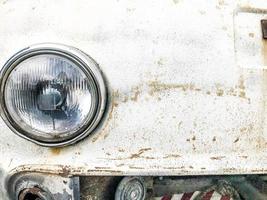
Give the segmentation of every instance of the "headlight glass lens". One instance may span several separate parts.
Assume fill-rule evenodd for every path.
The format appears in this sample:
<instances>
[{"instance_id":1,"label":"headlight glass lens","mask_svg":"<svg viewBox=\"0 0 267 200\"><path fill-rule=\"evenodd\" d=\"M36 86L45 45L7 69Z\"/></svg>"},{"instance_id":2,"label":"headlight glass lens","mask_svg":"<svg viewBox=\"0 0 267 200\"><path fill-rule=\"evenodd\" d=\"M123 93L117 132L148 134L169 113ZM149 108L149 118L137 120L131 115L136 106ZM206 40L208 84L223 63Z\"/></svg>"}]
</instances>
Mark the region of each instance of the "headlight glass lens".
<instances>
[{"instance_id":1,"label":"headlight glass lens","mask_svg":"<svg viewBox=\"0 0 267 200\"><path fill-rule=\"evenodd\" d=\"M50 142L56 142L74 137L92 120L96 112L98 101L97 89L93 77L89 74L76 62L66 57L59 55L47 53L33 56L28 58L17 64L7 77L4 89L4 100L6 109L10 117L21 130L26 132L27 136L34 139Z\"/></svg>"}]
</instances>

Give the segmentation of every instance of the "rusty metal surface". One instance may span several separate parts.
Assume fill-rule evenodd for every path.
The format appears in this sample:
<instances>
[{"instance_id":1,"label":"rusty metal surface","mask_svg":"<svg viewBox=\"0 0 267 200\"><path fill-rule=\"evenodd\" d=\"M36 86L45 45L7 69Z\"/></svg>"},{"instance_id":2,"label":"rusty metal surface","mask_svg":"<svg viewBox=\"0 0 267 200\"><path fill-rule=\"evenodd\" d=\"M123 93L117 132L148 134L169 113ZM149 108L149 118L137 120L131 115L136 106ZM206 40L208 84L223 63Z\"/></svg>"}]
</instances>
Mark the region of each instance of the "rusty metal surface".
<instances>
[{"instance_id":1,"label":"rusty metal surface","mask_svg":"<svg viewBox=\"0 0 267 200\"><path fill-rule=\"evenodd\" d=\"M41 199L45 199L46 197L43 193L43 192L40 188L36 187L34 187L32 188L24 189L19 195L18 200L21 200L30 199L29 197L39 198Z\"/></svg>"},{"instance_id":2,"label":"rusty metal surface","mask_svg":"<svg viewBox=\"0 0 267 200\"><path fill-rule=\"evenodd\" d=\"M100 125L93 135L74 145L62 148L44 148L16 136L0 118L0 187L4 187L7 175L23 171L45 172L59 174L63 176L80 175L185 175L267 173L266 131L267 57L267 43L262 40L260 20L267 19L267 2L263 0L172 0L163 1L151 0L146 1L114 0L106 1L84 0L70 1L0 0L0 65L2 66L13 53L31 44L46 42L62 43L79 48L90 55L98 62L108 81L109 97L108 110Z\"/></svg>"},{"instance_id":3,"label":"rusty metal surface","mask_svg":"<svg viewBox=\"0 0 267 200\"><path fill-rule=\"evenodd\" d=\"M39 199L54 200L80 200L80 190L79 177L68 178L50 174L32 173L20 173L10 177L8 182L6 186L7 190L6 198L8 197L13 200Z\"/></svg>"}]
</instances>

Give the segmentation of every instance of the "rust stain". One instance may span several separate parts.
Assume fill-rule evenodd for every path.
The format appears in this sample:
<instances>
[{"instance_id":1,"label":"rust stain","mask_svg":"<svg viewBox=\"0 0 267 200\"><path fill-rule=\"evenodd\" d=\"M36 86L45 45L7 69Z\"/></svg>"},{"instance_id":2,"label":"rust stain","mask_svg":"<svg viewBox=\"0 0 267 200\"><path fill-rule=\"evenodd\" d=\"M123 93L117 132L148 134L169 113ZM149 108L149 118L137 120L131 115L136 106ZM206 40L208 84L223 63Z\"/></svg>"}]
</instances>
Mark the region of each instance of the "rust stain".
<instances>
[{"instance_id":1,"label":"rust stain","mask_svg":"<svg viewBox=\"0 0 267 200\"><path fill-rule=\"evenodd\" d=\"M158 158L147 156L140 156L139 158L147 159L148 160L153 160Z\"/></svg>"},{"instance_id":2,"label":"rust stain","mask_svg":"<svg viewBox=\"0 0 267 200\"><path fill-rule=\"evenodd\" d=\"M100 173L101 174L105 173L115 175L113 174L118 175L122 174L122 171L118 170L107 169L106 167L102 168L104 167L97 167L98 169L94 168L96 169L85 169L82 167L77 167L79 168L72 169L70 170L70 174L68 175L77 175L75 174L82 175L87 175L89 173L94 175L98 173L98 174Z\"/></svg>"},{"instance_id":3,"label":"rust stain","mask_svg":"<svg viewBox=\"0 0 267 200\"><path fill-rule=\"evenodd\" d=\"M163 157L164 159L173 158L179 158L182 156L178 154L169 154Z\"/></svg>"},{"instance_id":4,"label":"rust stain","mask_svg":"<svg viewBox=\"0 0 267 200\"><path fill-rule=\"evenodd\" d=\"M124 173L122 171L118 170L87 170L87 172L91 174L100 173L108 173L114 175L121 175Z\"/></svg>"},{"instance_id":5,"label":"rust stain","mask_svg":"<svg viewBox=\"0 0 267 200\"><path fill-rule=\"evenodd\" d=\"M253 129L253 124L249 124L248 126L241 127L240 129L240 133L244 133L242 134L247 133L248 133L252 131Z\"/></svg>"},{"instance_id":6,"label":"rust stain","mask_svg":"<svg viewBox=\"0 0 267 200\"><path fill-rule=\"evenodd\" d=\"M235 168L226 168L222 170L226 173L236 172L238 170Z\"/></svg>"},{"instance_id":7,"label":"rust stain","mask_svg":"<svg viewBox=\"0 0 267 200\"><path fill-rule=\"evenodd\" d=\"M247 159L249 157L247 156L239 156L239 157Z\"/></svg>"},{"instance_id":8,"label":"rust stain","mask_svg":"<svg viewBox=\"0 0 267 200\"><path fill-rule=\"evenodd\" d=\"M116 167L121 167L125 165L123 164L120 164L116 165Z\"/></svg>"},{"instance_id":9,"label":"rust stain","mask_svg":"<svg viewBox=\"0 0 267 200\"><path fill-rule=\"evenodd\" d=\"M123 96L123 100L122 98L121 102L124 103L128 102L128 96Z\"/></svg>"},{"instance_id":10,"label":"rust stain","mask_svg":"<svg viewBox=\"0 0 267 200\"><path fill-rule=\"evenodd\" d=\"M254 169L256 170L251 170L253 174L254 173L266 173L267 171L266 169Z\"/></svg>"},{"instance_id":11,"label":"rust stain","mask_svg":"<svg viewBox=\"0 0 267 200\"><path fill-rule=\"evenodd\" d=\"M128 156L130 157L125 157L111 158L101 158L101 159L116 160L124 160L131 159L135 159L139 158L140 159L144 159L151 160L158 159L158 158L147 156L140 156L136 157Z\"/></svg>"},{"instance_id":12,"label":"rust stain","mask_svg":"<svg viewBox=\"0 0 267 200\"><path fill-rule=\"evenodd\" d=\"M146 169L142 167L133 166L129 166L130 169Z\"/></svg>"},{"instance_id":13,"label":"rust stain","mask_svg":"<svg viewBox=\"0 0 267 200\"><path fill-rule=\"evenodd\" d=\"M67 165L58 165L54 166L44 165L24 165L20 166L14 170L14 173L27 172L32 172L30 173L36 172L41 173L52 174L56 174L63 177L68 177L74 175L88 175L88 173L95 175L96 174L103 174L103 173L107 174L118 175L122 175L123 173L122 171L118 170L113 170L101 167L100 167L97 169L86 169L82 167L72 168L71 166Z\"/></svg>"},{"instance_id":14,"label":"rust stain","mask_svg":"<svg viewBox=\"0 0 267 200\"><path fill-rule=\"evenodd\" d=\"M59 155L61 151L61 148L52 148L51 151L52 154L55 155Z\"/></svg>"},{"instance_id":15,"label":"rust stain","mask_svg":"<svg viewBox=\"0 0 267 200\"><path fill-rule=\"evenodd\" d=\"M196 90L194 91L198 91L202 90L200 88L196 88L194 84L168 84L162 83L158 81L150 81L148 84L148 85L150 89L149 94L153 96L154 93L170 90L175 89L182 89L183 91L192 90L190 91Z\"/></svg>"},{"instance_id":16,"label":"rust stain","mask_svg":"<svg viewBox=\"0 0 267 200\"><path fill-rule=\"evenodd\" d=\"M238 82L239 92L239 97L247 99L246 98L245 87L244 80L243 76L241 75Z\"/></svg>"},{"instance_id":17,"label":"rust stain","mask_svg":"<svg viewBox=\"0 0 267 200\"><path fill-rule=\"evenodd\" d=\"M155 159L157 158L147 156L143 156L141 155L148 151L152 150L152 148L143 148L141 149L136 153L132 154L128 157L124 157L110 158L101 158L101 159L116 160L120 160L135 159L139 158L148 159Z\"/></svg>"},{"instance_id":18,"label":"rust stain","mask_svg":"<svg viewBox=\"0 0 267 200\"><path fill-rule=\"evenodd\" d=\"M216 84L216 95L219 96L223 96L224 92L224 90L220 88L222 87L218 84Z\"/></svg>"},{"instance_id":19,"label":"rust stain","mask_svg":"<svg viewBox=\"0 0 267 200\"><path fill-rule=\"evenodd\" d=\"M139 157L147 151L153 150L150 148L144 148L140 149L137 153L132 154L129 158L130 159L138 158Z\"/></svg>"},{"instance_id":20,"label":"rust stain","mask_svg":"<svg viewBox=\"0 0 267 200\"><path fill-rule=\"evenodd\" d=\"M95 167L95 169L99 169L103 170L106 169L104 170L112 169L109 167Z\"/></svg>"},{"instance_id":21,"label":"rust stain","mask_svg":"<svg viewBox=\"0 0 267 200\"><path fill-rule=\"evenodd\" d=\"M107 119L105 120L105 124L100 134L96 134L96 138L95 136L92 140L93 143L97 141L99 139L103 137L104 139L108 136L109 132L108 130L108 126L113 117L114 108L118 106L118 104L115 100L118 95L119 95L118 90L117 90L112 93L111 104L109 111L109 113Z\"/></svg>"},{"instance_id":22,"label":"rust stain","mask_svg":"<svg viewBox=\"0 0 267 200\"><path fill-rule=\"evenodd\" d=\"M230 89L226 91L226 94L230 96L237 96L238 92L233 88L230 88Z\"/></svg>"},{"instance_id":23,"label":"rust stain","mask_svg":"<svg viewBox=\"0 0 267 200\"><path fill-rule=\"evenodd\" d=\"M240 76L238 83L234 88L227 88L222 85L218 84L215 84L215 93L211 94L213 93L210 91L205 91L201 88L196 86L192 83L176 84L168 84L160 82L156 80L152 81L149 81L147 84L149 88L149 93L152 97L155 93L159 93L165 91L179 89L185 92L188 91L192 91L199 92L203 91L205 94L210 95L216 95L219 97L226 96L224 95L238 97L245 99L250 103L250 99L246 97L245 87L244 80L243 76Z\"/></svg>"},{"instance_id":24,"label":"rust stain","mask_svg":"<svg viewBox=\"0 0 267 200\"><path fill-rule=\"evenodd\" d=\"M62 173L60 173L58 174L64 177L68 177L70 173L70 171L71 171L69 166L63 166L62 169Z\"/></svg>"},{"instance_id":25,"label":"rust stain","mask_svg":"<svg viewBox=\"0 0 267 200\"><path fill-rule=\"evenodd\" d=\"M256 139L257 145L256 143L256 148L260 150L265 149L266 149L266 143L267 145L266 140L263 136L261 136Z\"/></svg>"},{"instance_id":26,"label":"rust stain","mask_svg":"<svg viewBox=\"0 0 267 200\"><path fill-rule=\"evenodd\" d=\"M217 156L215 157L210 157L211 160L220 160L226 157L224 156Z\"/></svg>"},{"instance_id":27,"label":"rust stain","mask_svg":"<svg viewBox=\"0 0 267 200\"><path fill-rule=\"evenodd\" d=\"M132 88L131 92L132 94L130 100L131 98L131 100L136 102L137 101L139 96L141 92L139 89L139 87L135 87L133 88Z\"/></svg>"},{"instance_id":28,"label":"rust stain","mask_svg":"<svg viewBox=\"0 0 267 200\"><path fill-rule=\"evenodd\" d=\"M219 0L218 3L220 6L225 4L224 0Z\"/></svg>"},{"instance_id":29,"label":"rust stain","mask_svg":"<svg viewBox=\"0 0 267 200\"><path fill-rule=\"evenodd\" d=\"M42 191L39 187L35 186L32 188L27 188L22 190L19 194L18 200L21 200L28 199L27 196L27 194L31 194L35 196L38 196L37 200L38 198L39 200L40 195L42 192Z\"/></svg>"},{"instance_id":30,"label":"rust stain","mask_svg":"<svg viewBox=\"0 0 267 200\"><path fill-rule=\"evenodd\" d=\"M240 76L238 83L234 88L226 88L219 84L215 84L215 92L207 91L199 87L198 87L192 83L170 84L163 83L156 80L149 81L145 84L141 84L136 86L133 86L130 91L129 94L125 94L121 93L117 90L114 91L111 96L111 100L108 115L106 119L103 127L101 133L96 135L92 138L92 142L96 142L99 138L106 139L108 136L112 128L110 124L113 119L114 122L114 112L115 108L119 106L122 103L126 103L130 100L136 102L138 100L142 93L143 86L146 85L148 86L148 92L152 97L156 93L172 90L181 90L184 92L190 91L197 92L202 92L208 95L216 95L220 97L228 95L231 96L237 96L244 99L248 100L248 103L250 103L250 99L246 97L244 77ZM157 97L158 100L161 100L161 97ZM179 122L179 126L181 125ZM266 62L267 64L267 59Z\"/></svg>"},{"instance_id":31,"label":"rust stain","mask_svg":"<svg viewBox=\"0 0 267 200\"><path fill-rule=\"evenodd\" d=\"M180 169L185 169L185 167L183 166L179 167L163 167L163 169L171 169L175 170Z\"/></svg>"},{"instance_id":32,"label":"rust stain","mask_svg":"<svg viewBox=\"0 0 267 200\"><path fill-rule=\"evenodd\" d=\"M239 8L240 13L241 12L254 13L261 14L265 14L267 13L267 9L259 8L251 7L248 3L247 5L243 5L245 6Z\"/></svg>"}]
</instances>

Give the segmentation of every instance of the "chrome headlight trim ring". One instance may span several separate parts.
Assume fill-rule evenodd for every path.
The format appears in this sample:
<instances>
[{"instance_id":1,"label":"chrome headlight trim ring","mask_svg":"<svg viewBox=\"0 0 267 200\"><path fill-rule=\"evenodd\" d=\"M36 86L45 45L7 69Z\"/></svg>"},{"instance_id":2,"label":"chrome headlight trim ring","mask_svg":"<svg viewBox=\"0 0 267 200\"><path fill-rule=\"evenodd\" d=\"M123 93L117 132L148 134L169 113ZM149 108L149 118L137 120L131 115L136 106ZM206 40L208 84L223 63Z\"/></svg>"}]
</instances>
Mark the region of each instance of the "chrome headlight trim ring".
<instances>
[{"instance_id":1,"label":"chrome headlight trim ring","mask_svg":"<svg viewBox=\"0 0 267 200\"><path fill-rule=\"evenodd\" d=\"M105 111L107 99L107 90L104 78L99 68L97 63L89 56L83 52L76 48L64 45L58 44L47 43L43 43L30 46L20 51L11 57L5 64L2 69L0 73L0 102L1 100L0 109L2 118L10 129L16 134L23 138L42 146L52 147L56 147L69 145L74 143L78 141L91 134L97 126L102 118ZM70 137L69 138L65 138L56 142L45 141L29 136L28 132L24 130L17 124L13 120L6 108L5 99L4 94L6 81L13 69L15 69L18 64L27 59L37 55L41 55L43 54L51 54L61 56L73 62L78 65L81 70L89 77L93 79L96 90L97 96L97 101L95 105L94 113L91 114L91 118L86 120L86 124L79 128L79 129L72 138L71 135L75 133L69 133Z\"/></svg>"}]
</instances>

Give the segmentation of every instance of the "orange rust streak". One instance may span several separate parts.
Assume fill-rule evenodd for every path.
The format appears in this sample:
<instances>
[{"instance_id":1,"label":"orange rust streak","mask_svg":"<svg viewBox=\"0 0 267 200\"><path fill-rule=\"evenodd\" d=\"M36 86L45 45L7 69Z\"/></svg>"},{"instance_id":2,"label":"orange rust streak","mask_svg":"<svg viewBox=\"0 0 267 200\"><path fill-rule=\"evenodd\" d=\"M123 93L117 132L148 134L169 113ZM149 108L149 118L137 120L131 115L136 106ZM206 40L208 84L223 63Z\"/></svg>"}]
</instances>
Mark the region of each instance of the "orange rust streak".
<instances>
[{"instance_id":1,"label":"orange rust streak","mask_svg":"<svg viewBox=\"0 0 267 200\"><path fill-rule=\"evenodd\" d=\"M61 151L61 148L52 148L51 151L53 155L59 155Z\"/></svg>"}]
</instances>

